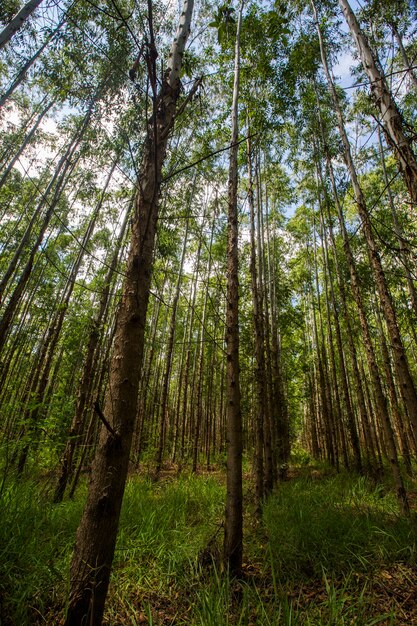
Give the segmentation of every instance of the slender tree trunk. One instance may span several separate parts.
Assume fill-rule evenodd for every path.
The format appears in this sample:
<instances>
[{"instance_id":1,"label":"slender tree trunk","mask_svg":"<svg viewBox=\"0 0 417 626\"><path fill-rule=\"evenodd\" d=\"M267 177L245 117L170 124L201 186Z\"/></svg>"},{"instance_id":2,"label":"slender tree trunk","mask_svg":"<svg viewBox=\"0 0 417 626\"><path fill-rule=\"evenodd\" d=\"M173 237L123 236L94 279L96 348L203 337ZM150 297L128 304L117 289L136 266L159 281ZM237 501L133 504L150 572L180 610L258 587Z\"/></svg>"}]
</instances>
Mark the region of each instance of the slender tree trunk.
<instances>
[{"instance_id":1,"label":"slender tree trunk","mask_svg":"<svg viewBox=\"0 0 417 626\"><path fill-rule=\"evenodd\" d=\"M366 242L369 260L389 331L395 355L395 363L403 397L413 426L417 425L417 396L397 323L396 316L378 252L375 245L372 229L363 194L357 176L337 94L328 66L322 35L317 18L317 13L313 0L311 0L316 22L322 61L337 116L339 131L344 147L344 159L349 172L353 188L356 205L361 219ZM386 440L389 450L390 461L397 489L397 494L404 513L408 513L409 506L398 462L398 457L391 423L389 417L384 393L381 384L370 335L369 327L361 297L358 278L340 205L336 200L344 243L344 247L350 270L353 294L358 307L368 358L369 367L373 381L378 408L378 412L382 420ZM344 4L346 0L338 0Z\"/></svg>"},{"instance_id":2,"label":"slender tree trunk","mask_svg":"<svg viewBox=\"0 0 417 626\"><path fill-rule=\"evenodd\" d=\"M370 419L366 407L364 392L362 384L362 379L359 372L356 346L353 337L352 323L347 302L346 288L338 261L337 249L329 207L326 202L329 230L333 252L333 256L335 264L337 280L345 323L350 357L355 383L355 389L358 402L360 416L362 425L366 434L367 447L371 454L372 458L375 458L375 452L372 445L373 441L370 432ZM326 143L324 139L324 130L322 126L322 121L319 114L322 134L322 139L326 156L326 162L328 174L330 178L333 195L338 211L340 224L344 220L339 200L331 161ZM346 231L342 227L342 234Z\"/></svg>"},{"instance_id":3,"label":"slender tree trunk","mask_svg":"<svg viewBox=\"0 0 417 626\"><path fill-rule=\"evenodd\" d=\"M366 35L361 31L358 21L347 0L338 0L345 18L357 47L365 71L370 81L371 92L381 114L381 119L388 143L393 150L401 173L403 177L413 203L417 204L417 159L412 147L412 141L405 131L402 116L389 89L384 76L379 69Z\"/></svg>"},{"instance_id":4,"label":"slender tree trunk","mask_svg":"<svg viewBox=\"0 0 417 626\"><path fill-rule=\"evenodd\" d=\"M346 411L348 425L354 459L355 470L360 473L362 470L362 465L359 441L355 420L355 417L351 401L343 345L343 341L337 309L336 299L333 285L333 281L330 269L328 245L325 229L323 210L322 205L320 201L320 216L323 232L323 243L324 247L323 252L324 261L328 279L330 286L330 299L332 304L336 338L339 357L339 365L341 376L343 400ZM317 170L321 187L325 189L320 166ZM328 307L328 322L330 325L330 312ZM326 193L325 204L328 205L328 198ZM329 308L329 302L326 298L326 304Z\"/></svg>"},{"instance_id":5,"label":"slender tree trunk","mask_svg":"<svg viewBox=\"0 0 417 626\"><path fill-rule=\"evenodd\" d=\"M188 399L191 358L193 333L198 282L200 270L201 256L201 252L203 237L203 231L199 238L195 262L194 278L192 286L192 294L190 306L191 309L187 337L187 347L184 382L183 407L182 411L183 415L181 430L181 441L180 456L181 462L184 458L185 452L185 443L188 408ZM206 211L204 211L203 225L205 221Z\"/></svg>"},{"instance_id":6,"label":"slender tree trunk","mask_svg":"<svg viewBox=\"0 0 417 626\"><path fill-rule=\"evenodd\" d=\"M29 0L10 21L4 28L0 33L0 49L4 47L13 36L23 25L27 19L41 3L43 0Z\"/></svg>"},{"instance_id":7,"label":"slender tree trunk","mask_svg":"<svg viewBox=\"0 0 417 626\"><path fill-rule=\"evenodd\" d=\"M250 267L253 313L253 320L255 339L255 374L257 393L257 405L255 409L255 466L257 511L260 515L264 492L264 432L266 392L265 379L266 374L265 365L262 305L259 300L258 278L257 274L255 232L255 214L252 175L252 154L250 137L247 142L248 179L249 183L248 198L250 213Z\"/></svg>"},{"instance_id":8,"label":"slender tree trunk","mask_svg":"<svg viewBox=\"0 0 417 626\"><path fill-rule=\"evenodd\" d=\"M1 176L0 181L0 189L2 188L10 172L31 141L39 127L45 116L55 104L55 100L52 100L48 105L44 107L37 117L32 127L28 133L25 137L19 149L14 153L13 157L8 164Z\"/></svg>"},{"instance_id":9,"label":"slender tree trunk","mask_svg":"<svg viewBox=\"0 0 417 626\"><path fill-rule=\"evenodd\" d=\"M31 275L36 255L43 241L45 233L49 225L67 182L75 168L79 157L72 159L90 120L92 112L92 104L81 125L60 161L53 177L43 195L30 221L7 270L4 275L0 284L0 299L12 275L21 253L29 241L35 222L44 204L48 207L42 219L39 232L30 252L29 257L20 275L19 279L9 300L0 321L0 354L3 349L11 323L27 283ZM49 200L49 194L54 187L53 197Z\"/></svg>"},{"instance_id":10,"label":"slender tree trunk","mask_svg":"<svg viewBox=\"0 0 417 626\"><path fill-rule=\"evenodd\" d=\"M329 284L329 268L327 254L327 242L325 238L324 229L322 221L322 208L320 204L321 231L320 235L322 244L324 283L325 290L324 295L327 325L327 342L330 364L329 378L334 397L333 404L334 418L336 422L336 429L339 436L338 438L342 449L343 461L346 469L350 469L350 461L347 446L346 436L343 418L342 405L339 390L339 377L342 378L342 391L344 391L344 399L346 408L350 405L350 401L347 386L347 382L343 376L343 350L339 350L339 361L340 377L338 376L332 326L332 318L330 310ZM315 262L316 284L316 289L318 289L318 276L317 261ZM355 462L355 469L360 470L360 460L357 466L358 460L356 457ZM359 442L356 440L356 454L359 454ZM323 320L321 320L321 326L323 329ZM322 338L323 345L325 344L323 336ZM337 322L335 318L335 325L337 328ZM354 420L353 413L350 417ZM338 344L338 348L341 348L341 344ZM338 334L336 328L336 338ZM356 427L354 431L356 435Z\"/></svg>"},{"instance_id":11,"label":"slender tree trunk","mask_svg":"<svg viewBox=\"0 0 417 626\"><path fill-rule=\"evenodd\" d=\"M206 331L206 325L207 307L209 295L209 288L212 260L211 254L215 222L213 218L211 229L210 240L208 250L209 260L206 275L206 283L202 316L201 323L201 340L198 359L196 366L196 372L198 370L198 375L196 395L196 414L193 450L192 470L195 474L197 470L200 433L202 423L203 405L203 387L204 365L204 355Z\"/></svg>"},{"instance_id":12,"label":"slender tree trunk","mask_svg":"<svg viewBox=\"0 0 417 626\"><path fill-rule=\"evenodd\" d=\"M101 419L107 420L108 426L102 425L99 444L95 457L86 505L79 528L71 568L70 600L65 622L65 626L80 626L84 623L93 626L101 625L117 534L119 518L126 480L137 406L138 387L142 363L145 326L150 287L162 168L166 153L168 137L174 125L177 99L179 94L179 79L182 57L189 32L193 5L193 0L185 0L177 35L172 45L168 71L154 104L155 110L148 124L148 135L140 171L139 190L136 201L136 211L132 226L132 241L128 258L122 298L116 321L114 346L110 366L110 377Z\"/></svg>"},{"instance_id":13,"label":"slender tree trunk","mask_svg":"<svg viewBox=\"0 0 417 626\"><path fill-rule=\"evenodd\" d=\"M233 576L238 576L241 572L243 549L243 504L242 481L242 425L239 371L239 323L238 300L238 212L237 208L238 172L238 144L238 106L240 63L240 32L243 6L242 2L240 9L236 35L234 81L232 111L232 129L229 168L228 197L228 236L227 259L227 300L226 323L227 367L227 484L225 519L224 560L227 571Z\"/></svg>"},{"instance_id":14,"label":"slender tree trunk","mask_svg":"<svg viewBox=\"0 0 417 626\"><path fill-rule=\"evenodd\" d=\"M417 319L417 292L408 264L407 251L402 230L399 222L392 192L390 186L385 161L380 128L378 128L378 140L379 148L382 170L392 216L395 234L397 238L400 252L400 258L405 270L406 278L412 306L414 313L415 319Z\"/></svg>"},{"instance_id":15,"label":"slender tree trunk","mask_svg":"<svg viewBox=\"0 0 417 626\"><path fill-rule=\"evenodd\" d=\"M188 236L189 223L189 219L187 218L182 252L176 287L172 304L171 305L171 317L169 327L167 350L166 357L166 365L163 382L161 404L160 427L159 440L156 463L156 476L158 477L162 468L163 454L165 445L166 431L168 424L168 401L170 380L176 328L176 321L177 311L180 293L183 269L185 259Z\"/></svg>"},{"instance_id":16,"label":"slender tree trunk","mask_svg":"<svg viewBox=\"0 0 417 626\"><path fill-rule=\"evenodd\" d=\"M264 339L265 384L264 416L265 420L264 427L264 497L271 493L277 476L276 467L277 439L277 422L279 418L279 407L274 404L273 374L272 361L270 315L270 309L266 286L269 280L265 249L265 243L263 215L263 202L259 159L257 154L255 160L257 225L256 231L258 266L258 287L259 321L262 326L262 332Z\"/></svg>"},{"instance_id":17,"label":"slender tree trunk","mask_svg":"<svg viewBox=\"0 0 417 626\"><path fill-rule=\"evenodd\" d=\"M46 348L45 360L42 364L41 374L37 383L36 390L34 396L36 408L26 411L24 418L25 426L29 432L33 433L36 428L38 428L46 411L45 396L48 384L51 390L49 382L50 372L64 321L75 284L76 279L82 263L88 245L91 238L112 176L116 165L116 162L112 168L105 183L100 199L91 216L78 253L65 286L59 306L53 318L48 336L48 344ZM24 447L20 456L18 467L18 474L22 473L25 465L30 447L30 441Z\"/></svg>"},{"instance_id":18,"label":"slender tree trunk","mask_svg":"<svg viewBox=\"0 0 417 626\"><path fill-rule=\"evenodd\" d=\"M378 329L380 340L386 383L388 388L394 427L399 441L405 468L409 476L413 476L410 451L408 443L407 433L398 401L393 374L391 367L390 357L379 311L377 309L376 316Z\"/></svg>"},{"instance_id":19,"label":"slender tree trunk","mask_svg":"<svg viewBox=\"0 0 417 626\"><path fill-rule=\"evenodd\" d=\"M27 60L20 70L19 73L13 82L8 88L0 97L0 109L14 92L18 86L22 83L27 74L29 70L43 52L48 45L53 39L59 31L65 22L65 19L62 19L52 33L48 35L42 45L31 58Z\"/></svg>"},{"instance_id":20,"label":"slender tree trunk","mask_svg":"<svg viewBox=\"0 0 417 626\"><path fill-rule=\"evenodd\" d=\"M402 38L399 33L398 29L394 22L390 22L389 25L395 38L397 42L400 53L402 57L404 66L408 71L408 73L413 83L415 88L417 88L417 77L412 67L412 64L409 59L406 51L403 44Z\"/></svg>"}]
</instances>

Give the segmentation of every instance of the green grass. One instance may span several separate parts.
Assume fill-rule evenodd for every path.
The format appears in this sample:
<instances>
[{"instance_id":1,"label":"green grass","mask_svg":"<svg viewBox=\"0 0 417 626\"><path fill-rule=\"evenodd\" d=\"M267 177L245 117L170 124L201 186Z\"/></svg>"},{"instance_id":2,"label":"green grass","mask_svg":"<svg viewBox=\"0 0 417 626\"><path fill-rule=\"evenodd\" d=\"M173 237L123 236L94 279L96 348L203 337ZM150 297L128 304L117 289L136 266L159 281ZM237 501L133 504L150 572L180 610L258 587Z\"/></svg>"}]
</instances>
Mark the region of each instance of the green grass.
<instances>
[{"instance_id":1,"label":"green grass","mask_svg":"<svg viewBox=\"0 0 417 626\"><path fill-rule=\"evenodd\" d=\"M245 520L245 575L243 581L231 581L221 573L220 559L224 505L224 485L215 477L183 475L179 480L165 480L155 484L136 475L129 480L124 501L105 621L108 626L150 624L205 626L296 626L397 624L392 604L381 602L376 593L381 571L401 589L416 563L416 524L400 517L394 496L384 487L374 487L365 479L341 475L315 480L300 478L283 483L265 505L262 523L256 522L249 504ZM3 598L1 617L5 625L57 624L65 606L71 552L86 490L82 486L75 501L52 505L38 482L10 481L6 486L0 505L0 592Z\"/></svg>"},{"instance_id":2,"label":"green grass","mask_svg":"<svg viewBox=\"0 0 417 626\"><path fill-rule=\"evenodd\" d=\"M346 575L354 571L365 571L401 560L414 565L416 558L416 542L417 538L415 526L399 515L397 502L393 494L380 486L374 487L364 478L353 479L345 474L316 481L301 480L285 483L276 496L270 499L264 510L264 519L267 530L272 568L284 579L322 576L323 571L333 576Z\"/></svg>"},{"instance_id":3,"label":"green grass","mask_svg":"<svg viewBox=\"0 0 417 626\"><path fill-rule=\"evenodd\" d=\"M69 566L71 550L82 509L82 502L65 502L58 506L48 503L48 498L36 482L31 481L8 483L4 490L0 503L0 599L2 597L0 619L11 624L22 626L33 623L37 615L45 614L50 606L65 589Z\"/></svg>"}]
</instances>

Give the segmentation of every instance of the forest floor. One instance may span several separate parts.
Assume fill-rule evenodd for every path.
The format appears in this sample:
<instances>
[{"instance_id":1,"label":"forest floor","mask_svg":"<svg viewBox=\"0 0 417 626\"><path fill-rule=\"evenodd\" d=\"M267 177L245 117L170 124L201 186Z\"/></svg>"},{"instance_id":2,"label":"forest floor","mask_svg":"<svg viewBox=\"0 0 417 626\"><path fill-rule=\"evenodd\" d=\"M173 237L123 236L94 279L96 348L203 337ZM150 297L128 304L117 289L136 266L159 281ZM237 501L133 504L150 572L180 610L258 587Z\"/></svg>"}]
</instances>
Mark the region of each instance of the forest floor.
<instances>
[{"instance_id":1,"label":"forest floor","mask_svg":"<svg viewBox=\"0 0 417 626\"><path fill-rule=\"evenodd\" d=\"M377 624L402 626L417 624L417 484L408 484L414 519L404 519L399 513L397 503L388 483L376 483L366 478L309 466L290 469L288 480L281 483L265 505L261 521L254 516L253 482L249 471L245 476L245 550L242 581L230 581L221 570L222 523L224 510L224 473L219 470L177 475L176 468L166 468L158 482L151 481L143 472L132 475L127 487L104 623L108 626L182 626L250 626L343 625L370 626ZM71 552L86 490L85 485L80 488L75 500L53 505L50 501L51 482L40 479L6 483L0 503L0 626L61 625L66 599Z\"/></svg>"}]
</instances>

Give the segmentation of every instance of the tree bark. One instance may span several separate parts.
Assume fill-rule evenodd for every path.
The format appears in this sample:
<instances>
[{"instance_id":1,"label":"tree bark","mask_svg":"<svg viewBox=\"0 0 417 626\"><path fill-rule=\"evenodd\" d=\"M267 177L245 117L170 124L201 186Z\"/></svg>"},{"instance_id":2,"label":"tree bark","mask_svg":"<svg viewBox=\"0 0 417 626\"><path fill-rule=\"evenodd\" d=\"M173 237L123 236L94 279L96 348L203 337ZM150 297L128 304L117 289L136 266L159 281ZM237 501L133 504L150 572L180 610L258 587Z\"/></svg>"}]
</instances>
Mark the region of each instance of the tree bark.
<instances>
[{"instance_id":1,"label":"tree bark","mask_svg":"<svg viewBox=\"0 0 417 626\"><path fill-rule=\"evenodd\" d=\"M243 504L242 481L242 425L239 371L239 322L238 299L238 212L237 208L238 170L237 158L238 154L238 106L240 63L240 35L243 1L240 8L237 28L235 48L234 83L232 109L232 128L229 167L228 196L228 234L227 257L227 308L226 312L227 380L227 483L225 518L224 555L225 569L233 576L239 576L241 571L243 550Z\"/></svg>"},{"instance_id":2,"label":"tree bark","mask_svg":"<svg viewBox=\"0 0 417 626\"><path fill-rule=\"evenodd\" d=\"M248 190L248 201L250 212L250 267L253 315L253 322L255 338L255 374L257 394L257 401L255 417L255 487L257 512L260 516L264 492L264 426L266 411L265 405L266 401L264 340L262 306L259 295L256 256L255 229L255 213L252 174L252 154L250 137L248 137L247 146Z\"/></svg>"},{"instance_id":3,"label":"tree bark","mask_svg":"<svg viewBox=\"0 0 417 626\"><path fill-rule=\"evenodd\" d=\"M183 244L183 248L181 258L173 301L171 305L171 316L169 326L168 340L166 358L166 364L163 381L161 406L159 442L156 463L156 476L159 477L162 466L164 447L165 447L166 431L168 424L168 401L172 363L176 328L176 321L178 304L180 296L181 285L183 269L185 259L188 235L189 223L189 219L187 218Z\"/></svg>"},{"instance_id":4,"label":"tree bark","mask_svg":"<svg viewBox=\"0 0 417 626\"><path fill-rule=\"evenodd\" d=\"M392 21L389 25L396 40L398 45L399 50L403 60L404 66L408 71L408 73L413 83L415 88L417 88L417 77L412 67L412 63L410 61L403 43L402 38L400 34L396 25Z\"/></svg>"}]
</instances>

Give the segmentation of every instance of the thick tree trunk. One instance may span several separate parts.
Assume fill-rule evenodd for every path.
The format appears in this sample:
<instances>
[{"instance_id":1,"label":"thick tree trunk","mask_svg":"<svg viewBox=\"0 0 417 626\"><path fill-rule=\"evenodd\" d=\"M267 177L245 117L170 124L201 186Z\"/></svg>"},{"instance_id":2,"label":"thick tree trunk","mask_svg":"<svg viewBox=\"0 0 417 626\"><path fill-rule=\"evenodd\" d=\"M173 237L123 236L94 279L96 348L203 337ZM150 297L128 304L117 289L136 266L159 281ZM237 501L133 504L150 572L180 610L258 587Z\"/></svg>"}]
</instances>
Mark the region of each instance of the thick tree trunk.
<instances>
[{"instance_id":1,"label":"thick tree trunk","mask_svg":"<svg viewBox=\"0 0 417 626\"><path fill-rule=\"evenodd\" d=\"M177 35L172 45L168 72L155 102L154 114L149 122L147 141L140 171L139 189L136 201L136 212L133 220L131 245L128 257L121 304L117 315L113 351L110 366L109 382L102 414L109 424L110 428L102 426L99 444L94 461L86 506L77 533L77 539L71 566L71 584L69 605L65 622L65 626L80 626L84 624L100 626L102 619L116 541L120 513L127 475L131 445L137 411L137 397L142 361L146 316L149 297L162 170L169 134L174 124L177 98L179 94L179 74L184 50L189 31L194 0L185 0Z\"/></svg>"},{"instance_id":2,"label":"thick tree trunk","mask_svg":"<svg viewBox=\"0 0 417 626\"><path fill-rule=\"evenodd\" d=\"M234 81L232 112L232 129L229 168L228 197L228 235L227 258L227 300L226 323L227 367L227 483L225 520L224 555L225 568L233 576L238 576L241 572L243 548L243 504L242 481L242 425L239 371L239 324L238 301L238 212L237 208L238 170L237 158L238 154L238 109L240 58L240 32L242 12L241 4L236 35Z\"/></svg>"}]
</instances>

